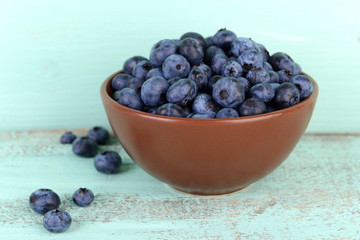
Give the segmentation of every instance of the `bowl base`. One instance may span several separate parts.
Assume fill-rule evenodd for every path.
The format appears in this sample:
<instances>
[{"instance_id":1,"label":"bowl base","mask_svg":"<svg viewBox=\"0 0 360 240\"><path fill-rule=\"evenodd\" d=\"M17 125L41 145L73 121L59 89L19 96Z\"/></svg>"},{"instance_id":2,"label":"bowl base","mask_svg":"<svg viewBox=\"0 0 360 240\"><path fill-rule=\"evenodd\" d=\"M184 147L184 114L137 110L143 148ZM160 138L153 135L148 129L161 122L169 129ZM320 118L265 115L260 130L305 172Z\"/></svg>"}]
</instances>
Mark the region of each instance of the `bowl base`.
<instances>
[{"instance_id":1,"label":"bowl base","mask_svg":"<svg viewBox=\"0 0 360 240\"><path fill-rule=\"evenodd\" d=\"M227 192L207 192L195 191L191 191L191 190L178 187L172 186L173 185L168 185L170 188L176 191L181 193L186 194L197 196L220 196L234 194L248 187L248 186L243 187L233 190L231 190Z\"/></svg>"}]
</instances>

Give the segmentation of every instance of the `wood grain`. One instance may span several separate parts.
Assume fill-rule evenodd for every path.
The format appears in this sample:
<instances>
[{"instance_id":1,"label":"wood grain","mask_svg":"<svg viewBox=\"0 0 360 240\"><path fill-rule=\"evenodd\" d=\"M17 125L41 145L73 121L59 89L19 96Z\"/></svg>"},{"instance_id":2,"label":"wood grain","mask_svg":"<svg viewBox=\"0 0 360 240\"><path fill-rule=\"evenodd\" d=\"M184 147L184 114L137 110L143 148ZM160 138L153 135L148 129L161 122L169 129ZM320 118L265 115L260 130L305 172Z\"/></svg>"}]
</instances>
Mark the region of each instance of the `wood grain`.
<instances>
[{"instance_id":1,"label":"wood grain","mask_svg":"<svg viewBox=\"0 0 360 240\"><path fill-rule=\"evenodd\" d=\"M216 239L358 239L360 227L360 177L358 173L360 168L360 135L325 135L317 134L304 136L294 151L282 165L269 175L237 193L214 197L195 196L178 192L148 175L133 163L113 136L109 144L101 148L117 150L123 158L124 165L120 173L113 175L104 175L97 172L93 166L92 159L85 159L77 157L72 154L70 145L61 145L58 138L65 130L50 130L48 131L9 131L0 133L0 231L1 239L37 239L48 237L55 239ZM60 195L62 202L61 207L72 215L73 223L69 230L62 234L51 234L42 227L42 217L29 209L28 198L32 191L42 187L51 188ZM93 204L85 208L77 207L71 200L72 193L79 187L86 187L92 189L96 196ZM86 129L73 129L78 136L85 135Z\"/></svg>"}]
</instances>

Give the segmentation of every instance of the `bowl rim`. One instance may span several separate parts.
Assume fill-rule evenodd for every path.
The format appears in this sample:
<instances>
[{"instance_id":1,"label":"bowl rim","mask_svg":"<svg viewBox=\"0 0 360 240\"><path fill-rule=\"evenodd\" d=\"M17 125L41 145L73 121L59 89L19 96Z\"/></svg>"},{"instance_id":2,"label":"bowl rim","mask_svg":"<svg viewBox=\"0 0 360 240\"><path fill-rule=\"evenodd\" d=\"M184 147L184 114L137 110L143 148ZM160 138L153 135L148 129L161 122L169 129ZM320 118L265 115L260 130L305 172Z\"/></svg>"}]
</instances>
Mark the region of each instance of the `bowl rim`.
<instances>
[{"instance_id":1,"label":"bowl rim","mask_svg":"<svg viewBox=\"0 0 360 240\"><path fill-rule=\"evenodd\" d=\"M100 94L104 105L106 101L106 103L112 107L126 113L136 115L140 117L148 119L150 118L156 120L163 120L175 122L190 123L225 123L244 122L251 121L262 120L294 112L306 107L316 101L319 93L319 88L317 83L312 77L307 74L303 72L302 74L307 76L311 80L313 84L313 91L311 95L297 104L290 107L278 110L272 112L249 116L232 118L220 118L204 119L184 118L158 115L138 110L133 109L120 104L113 99L108 93L108 89L111 90L110 84L112 79L117 75L124 72L121 70L112 74L105 79L102 84L100 88Z\"/></svg>"}]
</instances>

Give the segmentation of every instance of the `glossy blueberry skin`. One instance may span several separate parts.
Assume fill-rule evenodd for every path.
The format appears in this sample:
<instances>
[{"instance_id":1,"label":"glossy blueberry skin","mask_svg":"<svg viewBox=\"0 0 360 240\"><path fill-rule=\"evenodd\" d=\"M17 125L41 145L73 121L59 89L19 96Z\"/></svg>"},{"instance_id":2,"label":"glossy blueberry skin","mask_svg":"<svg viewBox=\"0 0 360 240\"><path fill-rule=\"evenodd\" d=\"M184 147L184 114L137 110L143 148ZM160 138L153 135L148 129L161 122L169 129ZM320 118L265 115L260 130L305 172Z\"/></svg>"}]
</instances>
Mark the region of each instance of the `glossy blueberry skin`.
<instances>
[{"instance_id":1,"label":"glossy blueberry skin","mask_svg":"<svg viewBox=\"0 0 360 240\"><path fill-rule=\"evenodd\" d=\"M163 73L166 79L170 79L175 77L184 78L182 77L187 77L190 71L190 65L189 63L184 56L177 54L173 54L166 58L163 63L162 68Z\"/></svg>"},{"instance_id":2,"label":"glossy blueberry skin","mask_svg":"<svg viewBox=\"0 0 360 240\"><path fill-rule=\"evenodd\" d=\"M303 75L297 75L293 77L292 77L290 81L293 84L299 89L300 95L300 100L302 100L310 96L313 91L313 85L311 81L307 76Z\"/></svg>"},{"instance_id":3,"label":"glossy blueberry skin","mask_svg":"<svg viewBox=\"0 0 360 240\"><path fill-rule=\"evenodd\" d=\"M269 84L270 83L279 83L280 79L278 73L274 71L268 71L270 78Z\"/></svg>"},{"instance_id":4,"label":"glossy blueberry skin","mask_svg":"<svg viewBox=\"0 0 360 240\"><path fill-rule=\"evenodd\" d=\"M250 70L249 71L246 76L246 77L249 81L251 85L255 85L261 83L269 83L270 81L270 76L268 71L263 68L254 68Z\"/></svg>"},{"instance_id":5,"label":"glossy blueberry skin","mask_svg":"<svg viewBox=\"0 0 360 240\"><path fill-rule=\"evenodd\" d=\"M260 52L260 48L257 45L253 40L249 38L240 37L236 39L231 43L231 53L236 57L240 56L244 51L251 50L255 50L259 52Z\"/></svg>"},{"instance_id":6,"label":"glossy blueberry skin","mask_svg":"<svg viewBox=\"0 0 360 240\"><path fill-rule=\"evenodd\" d=\"M211 67L213 74L221 74L222 67L229 61L229 59L226 55L222 54L218 54L214 56L211 62Z\"/></svg>"},{"instance_id":7,"label":"glossy blueberry skin","mask_svg":"<svg viewBox=\"0 0 360 240\"><path fill-rule=\"evenodd\" d=\"M146 78L146 80L152 77L157 76L164 77L162 70L162 68L160 67L156 68L154 68L150 70L147 74L145 78Z\"/></svg>"},{"instance_id":8,"label":"glossy blueberry skin","mask_svg":"<svg viewBox=\"0 0 360 240\"><path fill-rule=\"evenodd\" d=\"M212 40L213 44L214 45L219 47L223 49L227 52L228 51L231 49L231 44L235 39L236 41L237 37L235 33L224 28L225 29L221 29L214 35Z\"/></svg>"},{"instance_id":9,"label":"glossy blueberry skin","mask_svg":"<svg viewBox=\"0 0 360 240\"><path fill-rule=\"evenodd\" d=\"M293 75L295 76L296 75L301 75L302 74L302 70L301 66L297 63L295 63Z\"/></svg>"},{"instance_id":10,"label":"glossy blueberry skin","mask_svg":"<svg viewBox=\"0 0 360 240\"><path fill-rule=\"evenodd\" d=\"M283 70L278 71L277 73L279 77L279 83L290 82L290 81L293 76L289 71Z\"/></svg>"},{"instance_id":11,"label":"glossy blueberry skin","mask_svg":"<svg viewBox=\"0 0 360 240\"><path fill-rule=\"evenodd\" d=\"M188 115L187 114L186 118L201 119L211 119L212 117L206 114L194 113L192 113Z\"/></svg>"},{"instance_id":12,"label":"glossy blueberry skin","mask_svg":"<svg viewBox=\"0 0 360 240\"><path fill-rule=\"evenodd\" d=\"M172 40L168 39L163 39L165 40L161 40L155 44L153 46L150 53L149 61L152 65L154 67L160 67L166 58L171 55L177 53L178 49L178 45Z\"/></svg>"},{"instance_id":13,"label":"glossy blueberry skin","mask_svg":"<svg viewBox=\"0 0 360 240\"><path fill-rule=\"evenodd\" d=\"M205 93L201 93L197 95L193 103L192 108L194 113L200 114L204 114L208 115L212 118L214 118L218 110L220 110L220 106L215 102L212 96Z\"/></svg>"},{"instance_id":14,"label":"glossy blueberry skin","mask_svg":"<svg viewBox=\"0 0 360 240\"><path fill-rule=\"evenodd\" d=\"M156 107L161 105L165 103L166 99L166 93L170 85L168 83L165 78L158 76L156 76L149 79L144 82L141 88L141 99L145 105L149 106L150 107Z\"/></svg>"},{"instance_id":15,"label":"glossy blueberry skin","mask_svg":"<svg viewBox=\"0 0 360 240\"><path fill-rule=\"evenodd\" d=\"M63 144L70 144L76 139L76 135L72 132L66 132L61 136L60 141Z\"/></svg>"},{"instance_id":16,"label":"glossy blueberry skin","mask_svg":"<svg viewBox=\"0 0 360 240\"><path fill-rule=\"evenodd\" d=\"M72 149L75 154L81 157L85 157L87 158L94 157L97 153L98 149L98 145L96 141L88 137L79 137L81 138L77 138L72 144Z\"/></svg>"},{"instance_id":17,"label":"glossy blueberry skin","mask_svg":"<svg viewBox=\"0 0 360 240\"><path fill-rule=\"evenodd\" d=\"M291 73L292 74L294 73L295 63L291 57L285 53L281 52L279 52L272 54L269 60L269 61L275 71L285 70Z\"/></svg>"},{"instance_id":18,"label":"glossy blueberry skin","mask_svg":"<svg viewBox=\"0 0 360 240\"><path fill-rule=\"evenodd\" d=\"M237 77L239 78L235 78L243 85L245 94L247 94L249 91L251 86L249 80L245 79L247 78L241 77Z\"/></svg>"},{"instance_id":19,"label":"glossy blueberry skin","mask_svg":"<svg viewBox=\"0 0 360 240\"><path fill-rule=\"evenodd\" d=\"M219 80L218 80L214 86L212 95L215 101L219 104L224 107L228 107L235 108L239 106L245 99L245 95L244 86L240 81L234 78L228 77L224 77Z\"/></svg>"},{"instance_id":20,"label":"glossy blueberry skin","mask_svg":"<svg viewBox=\"0 0 360 240\"><path fill-rule=\"evenodd\" d=\"M128 74L118 74L113 78L111 83L111 87L113 91L113 92L122 90L124 88L128 86L129 82L129 81L134 77Z\"/></svg>"},{"instance_id":21,"label":"glossy blueberry skin","mask_svg":"<svg viewBox=\"0 0 360 240\"><path fill-rule=\"evenodd\" d=\"M144 81L144 79L134 78L130 80L127 87L128 88L134 89L137 93L140 93L142 85L143 85Z\"/></svg>"},{"instance_id":22,"label":"glossy blueberry skin","mask_svg":"<svg viewBox=\"0 0 360 240\"><path fill-rule=\"evenodd\" d=\"M261 100L256 98L249 98L243 102L240 106L238 111L240 116L249 116L256 115L264 113L266 113L267 108L265 103Z\"/></svg>"},{"instance_id":23,"label":"glossy blueberry skin","mask_svg":"<svg viewBox=\"0 0 360 240\"><path fill-rule=\"evenodd\" d=\"M94 140L99 144L102 145L106 144L109 139L109 133L105 128L98 126L96 126L92 128L87 132L86 136Z\"/></svg>"},{"instance_id":24,"label":"glossy blueberry skin","mask_svg":"<svg viewBox=\"0 0 360 240\"><path fill-rule=\"evenodd\" d=\"M198 41L201 46L203 49L203 51L207 49L208 46L206 41L203 36L198 33L194 32L188 32L184 34L183 34L180 39L182 40L186 38L192 38Z\"/></svg>"},{"instance_id":25,"label":"glossy blueberry skin","mask_svg":"<svg viewBox=\"0 0 360 240\"><path fill-rule=\"evenodd\" d=\"M145 80L147 74L152 68L152 66L150 62L146 60L144 60L140 62L133 68L132 76L140 79Z\"/></svg>"},{"instance_id":26,"label":"glossy blueberry skin","mask_svg":"<svg viewBox=\"0 0 360 240\"><path fill-rule=\"evenodd\" d=\"M167 97L168 102L178 104L176 105L184 106L186 105L195 98L198 89L196 83L192 80L188 78L184 78L179 80L168 88L166 95L166 99Z\"/></svg>"},{"instance_id":27,"label":"glossy blueberry skin","mask_svg":"<svg viewBox=\"0 0 360 240\"><path fill-rule=\"evenodd\" d=\"M263 61L267 61L265 62L269 61L270 57L270 54L269 53L263 44L257 43L258 48L259 47L261 55L262 55L263 59Z\"/></svg>"},{"instance_id":28,"label":"glossy blueberry skin","mask_svg":"<svg viewBox=\"0 0 360 240\"><path fill-rule=\"evenodd\" d=\"M178 105L173 103L167 103L158 107L156 114L165 116L176 117L184 117L183 109Z\"/></svg>"},{"instance_id":29,"label":"glossy blueberry skin","mask_svg":"<svg viewBox=\"0 0 360 240\"><path fill-rule=\"evenodd\" d=\"M273 69L270 63L266 62L264 62L264 64L263 68L267 70L268 71L273 71Z\"/></svg>"},{"instance_id":30,"label":"glossy blueberry skin","mask_svg":"<svg viewBox=\"0 0 360 240\"><path fill-rule=\"evenodd\" d=\"M113 99L117 102L127 107L137 110L142 110L143 108L143 103L139 95L134 89L129 88L125 88L120 91L115 91L117 92L113 93Z\"/></svg>"},{"instance_id":31,"label":"glossy blueberry skin","mask_svg":"<svg viewBox=\"0 0 360 240\"><path fill-rule=\"evenodd\" d=\"M44 214L50 210L58 208L61 202L59 197L56 193L49 189L38 189L31 194L29 200L30 206L32 210L40 214Z\"/></svg>"},{"instance_id":32,"label":"glossy blueberry skin","mask_svg":"<svg viewBox=\"0 0 360 240\"><path fill-rule=\"evenodd\" d=\"M227 62L223 65L221 72L222 76L229 77L233 77L238 78L236 77L241 77L243 72L241 65L236 61L231 60Z\"/></svg>"},{"instance_id":33,"label":"glossy blueberry skin","mask_svg":"<svg viewBox=\"0 0 360 240\"><path fill-rule=\"evenodd\" d=\"M109 151L104 151L96 155L94 159L94 166L98 172L100 172L106 174L110 174L117 173L121 167L122 165L122 160L120 156L117 152L107 150Z\"/></svg>"},{"instance_id":34,"label":"glossy blueberry skin","mask_svg":"<svg viewBox=\"0 0 360 240\"><path fill-rule=\"evenodd\" d=\"M273 101L274 107L278 109L282 109L293 106L294 105L299 103L300 101L300 93L297 87L293 84L289 82L283 82L275 91L275 97Z\"/></svg>"},{"instance_id":35,"label":"glossy blueberry skin","mask_svg":"<svg viewBox=\"0 0 360 240\"><path fill-rule=\"evenodd\" d=\"M144 57L140 56L135 56L126 60L123 65L123 71L126 75L127 74L131 75L134 67L140 62L144 60L149 60ZM121 90L120 88L119 90Z\"/></svg>"},{"instance_id":36,"label":"glossy blueberry skin","mask_svg":"<svg viewBox=\"0 0 360 240\"><path fill-rule=\"evenodd\" d=\"M205 39L207 46L208 47L213 46L213 44L212 39L213 41L213 36L209 36L205 38Z\"/></svg>"},{"instance_id":37,"label":"glossy blueberry skin","mask_svg":"<svg viewBox=\"0 0 360 240\"><path fill-rule=\"evenodd\" d=\"M208 65L210 66L212 62L212 60L216 55L221 54L225 55L225 52L220 48L216 46L211 46L207 48L205 52L204 58L204 62Z\"/></svg>"},{"instance_id":38,"label":"glossy blueberry skin","mask_svg":"<svg viewBox=\"0 0 360 240\"><path fill-rule=\"evenodd\" d=\"M202 62L204 55L204 51L202 47L198 41L193 38L184 38L181 42L179 46L179 53L185 57L191 65L194 65L199 64Z\"/></svg>"},{"instance_id":39,"label":"glossy blueberry skin","mask_svg":"<svg viewBox=\"0 0 360 240\"><path fill-rule=\"evenodd\" d=\"M195 84L196 83L198 90L202 90L203 89L207 86L208 80L206 75L203 70L197 67L193 67L190 72L188 78L194 80Z\"/></svg>"},{"instance_id":40,"label":"glossy blueberry skin","mask_svg":"<svg viewBox=\"0 0 360 240\"><path fill-rule=\"evenodd\" d=\"M257 84L250 88L249 96L252 98L256 98L261 100L265 103L267 103L271 101L275 96L275 89L268 83L259 83L261 84Z\"/></svg>"},{"instance_id":41,"label":"glossy blueberry skin","mask_svg":"<svg viewBox=\"0 0 360 240\"><path fill-rule=\"evenodd\" d=\"M234 118L239 117L239 115L237 111L235 109L231 108L222 108L222 109L218 111L215 117L216 118Z\"/></svg>"},{"instance_id":42,"label":"glossy blueberry skin","mask_svg":"<svg viewBox=\"0 0 360 240\"><path fill-rule=\"evenodd\" d=\"M72 222L72 219L69 213L65 211L58 209L53 209L45 214L43 221L43 225L45 229L49 231L54 233L58 233L66 231L70 226Z\"/></svg>"},{"instance_id":43,"label":"glossy blueberry skin","mask_svg":"<svg viewBox=\"0 0 360 240\"><path fill-rule=\"evenodd\" d=\"M206 64L202 62L199 64L197 64L192 67L197 67L204 71L204 72L206 75L208 79L212 76L212 71L210 67L211 66L206 65Z\"/></svg>"},{"instance_id":44,"label":"glossy blueberry skin","mask_svg":"<svg viewBox=\"0 0 360 240\"><path fill-rule=\"evenodd\" d=\"M218 75L213 75L213 76L209 78L208 83L206 89L207 92L212 95L213 89L217 81L221 79L224 76Z\"/></svg>"},{"instance_id":45,"label":"glossy blueberry skin","mask_svg":"<svg viewBox=\"0 0 360 240\"><path fill-rule=\"evenodd\" d=\"M89 189L85 188L80 188L74 192L73 196L73 200L76 205L83 207L85 207L91 204L94 200L94 196L93 192Z\"/></svg>"},{"instance_id":46,"label":"glossy blueberry skin","mask_svg":"<svg viewBox=\"0 0 360 240\"><path fill-rule=\"evenodd\" d=\"M253 68L258 68L263 67L263 62L261 54L258 51L254 50L246 50L248 51L244 51L237 59L237 60L240 64L242 67L244 72L247 72Z\"/></svg>"}]
</instances>

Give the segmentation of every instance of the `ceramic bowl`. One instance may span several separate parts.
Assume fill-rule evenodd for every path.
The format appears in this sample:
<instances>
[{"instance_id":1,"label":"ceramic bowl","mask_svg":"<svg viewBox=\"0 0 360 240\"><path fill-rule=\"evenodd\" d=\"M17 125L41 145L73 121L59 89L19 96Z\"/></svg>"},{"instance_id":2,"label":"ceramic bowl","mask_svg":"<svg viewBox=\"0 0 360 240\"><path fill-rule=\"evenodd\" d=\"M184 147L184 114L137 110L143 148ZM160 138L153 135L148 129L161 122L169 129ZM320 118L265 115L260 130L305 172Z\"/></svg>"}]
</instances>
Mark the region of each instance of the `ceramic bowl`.
<instances>
[{"instance_id":1,"label":"ceramic bowl","mask_svg":"<svg viewBox=\"0 0 360 240\"><path fill-rule=\"evenodd\" d=\"M114 133L123 147L135 163L151 175L178 190L192 194L213 195L233 192L241 189L267 175L284 161L294 148L307 127L312 115L318 95L318 85L311 77L314 87L312 95L298 104L289 108L255 116L226 119L194 119L178 118L156 115L132 109L119 104L111 98L111 80L119 71L106 78L101 87L101 97L109 121Z\"/></svg>"}]
</instances>

